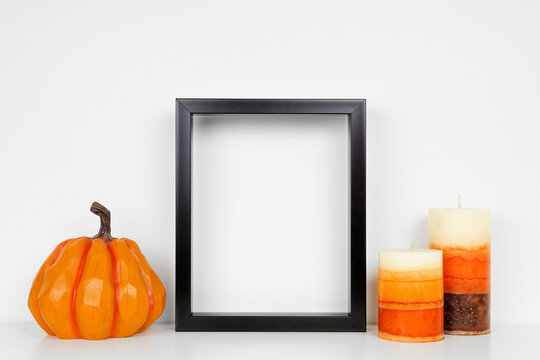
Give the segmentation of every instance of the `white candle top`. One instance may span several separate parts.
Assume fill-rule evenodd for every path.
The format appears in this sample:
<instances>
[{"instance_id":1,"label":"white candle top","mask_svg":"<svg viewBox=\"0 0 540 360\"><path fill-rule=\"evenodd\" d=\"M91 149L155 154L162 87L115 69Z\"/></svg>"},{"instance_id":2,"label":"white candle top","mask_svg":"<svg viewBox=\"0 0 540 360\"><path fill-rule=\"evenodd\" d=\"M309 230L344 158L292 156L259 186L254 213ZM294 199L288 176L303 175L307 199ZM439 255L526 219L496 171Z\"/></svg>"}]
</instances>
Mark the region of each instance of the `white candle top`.
<instances>
[{"instance_id":1,"label":"white candle top","mask_svg":"<svg viewBox=\"0 0 540 360\"><path fill-rule=\"evenodd\" d=\"M381 250L379 253L379 269L397 272L402 272L424 270L442 269L443 262L442 261L442 250L418 249L409 249L407 250Z\"/></svg>"},{"instance_id":2,"label":"white candle top","mask_svg":"<svg viewBox=\"0 0 540 360\"><path fill-rule=\"evenodd\" d=\"M429 236L430 246L434 246L438 248L461 248L465 249L476 248L481 248L490 244L490 229L491 215L489 209L455 208L442 208L438 209L429 209Z\"/></svg>"}]
</instances>

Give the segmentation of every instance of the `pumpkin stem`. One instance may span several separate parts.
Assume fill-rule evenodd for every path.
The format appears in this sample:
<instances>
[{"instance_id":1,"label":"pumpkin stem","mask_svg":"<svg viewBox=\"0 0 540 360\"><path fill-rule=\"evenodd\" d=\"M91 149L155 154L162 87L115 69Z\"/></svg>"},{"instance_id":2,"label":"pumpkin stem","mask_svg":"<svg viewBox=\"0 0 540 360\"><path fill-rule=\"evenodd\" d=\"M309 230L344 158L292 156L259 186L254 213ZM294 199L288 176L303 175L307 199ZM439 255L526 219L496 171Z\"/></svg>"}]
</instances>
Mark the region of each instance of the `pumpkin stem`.
<instances>
[{"instance_id":1,"label":"pumpkin stem","mask_svg":"<svg viewBox=\"0 0 540 360\"><path fill-rule=\"evenodd\" d=\"M93 238L101 238L106 241L110 241L114 238L111 235L111 224L110 226L111 216L110 211L104 206L97 202L93 202L90 209L91 212L99 216L101 223L99 231Z\"/></svg>"}]
</instances>

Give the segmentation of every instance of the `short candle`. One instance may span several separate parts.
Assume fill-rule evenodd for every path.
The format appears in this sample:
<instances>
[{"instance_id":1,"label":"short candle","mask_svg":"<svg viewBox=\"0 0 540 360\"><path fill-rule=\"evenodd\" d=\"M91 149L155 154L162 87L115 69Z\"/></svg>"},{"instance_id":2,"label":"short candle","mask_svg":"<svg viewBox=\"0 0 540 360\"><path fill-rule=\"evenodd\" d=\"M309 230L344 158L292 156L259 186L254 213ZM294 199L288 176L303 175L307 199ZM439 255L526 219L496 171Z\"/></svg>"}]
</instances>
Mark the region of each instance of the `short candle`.
<instances>
[{"instance_id":1,"label":"short candle","mask_svg":"<svg viewBox=\"0 0 540 360\"><path fill-rule=\"evenodd\" d=\"M378 295L378 334L380 338L388 340L406 342L423 342L438 341L444 339L443 321L443 274L442 251L437 250L419 249L412 249L408 250L380 250L379 257Z\"/></svg>"},{"instance_id":2,"label":"short candle","mask_svg":"<svg viewBox=\"0 0 540 360\"><path fill-rule=\"evenodd\" d=\"M430 248L443 250L444 282L444 319L445 333L455 335L475 335L486 334L490 332L490 209L468 209L459 207L446 209L429 209L429 236Z\"/></svg>"}]
</instances>

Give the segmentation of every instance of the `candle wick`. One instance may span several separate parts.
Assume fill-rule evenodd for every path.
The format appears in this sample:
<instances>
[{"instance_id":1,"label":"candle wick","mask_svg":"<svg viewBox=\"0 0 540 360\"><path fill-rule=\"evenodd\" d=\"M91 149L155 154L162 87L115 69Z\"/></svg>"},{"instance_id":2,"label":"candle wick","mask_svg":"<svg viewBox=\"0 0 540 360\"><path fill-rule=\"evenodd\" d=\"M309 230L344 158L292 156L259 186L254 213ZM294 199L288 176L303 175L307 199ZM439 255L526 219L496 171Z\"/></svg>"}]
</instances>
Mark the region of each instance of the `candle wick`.
<instances>
[{"instance_id":1,"label":"candle wick","mask_svg":"<svg viewBox=\"0 0 540 360\"><path fill-rule=\"evenodd\" d=\"M461 194L458 194L458 208L462 208L461 198Z\"/></svg>"}]
</instances>

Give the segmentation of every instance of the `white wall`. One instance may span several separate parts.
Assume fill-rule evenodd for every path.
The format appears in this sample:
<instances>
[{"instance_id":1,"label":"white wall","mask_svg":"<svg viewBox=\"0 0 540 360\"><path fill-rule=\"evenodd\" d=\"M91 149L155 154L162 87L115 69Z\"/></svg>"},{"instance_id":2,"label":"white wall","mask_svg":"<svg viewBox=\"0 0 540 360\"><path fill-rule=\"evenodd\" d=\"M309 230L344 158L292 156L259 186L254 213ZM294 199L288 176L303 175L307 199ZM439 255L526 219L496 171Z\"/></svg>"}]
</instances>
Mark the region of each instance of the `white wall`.
<instances>
[{"instance_id":1,"label":"white wall","mask_svg":"<svg viewBox=\"0 0 540 360\"><path fill-rule=\"evenodd\" d=\"M540 160L540 106L540 2L536 1L305 1L275 0L262 3L254 1L45 1L1 0L0 5L0 279L0 321L31 320L26 301L32 279L43 260L58 242L73 236L95 234L98 221L88 210L92 200L101 201L113 211L113 233L136 239L165 284L170 298L162 321L173 321L174 259L174 97L236 97L367 98L368 110L368 320L376 322L376 270L378 249L405 247L414 239L419 246L427 246L427 207L454 206L457 193L463 193L464 206L493 208L492 321L499 323L540 323L538 255L540 251Z\"/></svg>"}]
</instances>

